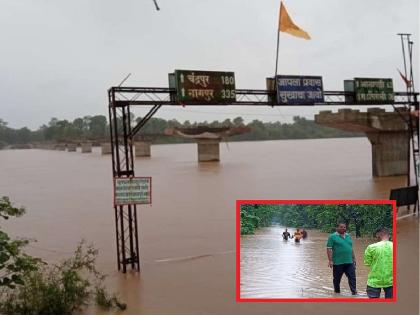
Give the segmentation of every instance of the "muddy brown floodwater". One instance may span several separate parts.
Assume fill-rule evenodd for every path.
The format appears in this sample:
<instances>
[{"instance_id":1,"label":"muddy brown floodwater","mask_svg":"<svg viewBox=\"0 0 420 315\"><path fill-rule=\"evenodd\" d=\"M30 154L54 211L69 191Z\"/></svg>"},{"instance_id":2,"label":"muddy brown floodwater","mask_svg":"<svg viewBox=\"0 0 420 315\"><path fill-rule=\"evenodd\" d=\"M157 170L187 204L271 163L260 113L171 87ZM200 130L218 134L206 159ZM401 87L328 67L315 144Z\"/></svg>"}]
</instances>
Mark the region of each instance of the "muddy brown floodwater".
<instances>
[{"instance_id":1,"label":"muddy brown floodwater","mask_svg":"<svg viewBox=\"0 0 420 315\"><path fill-rule=\"evenodd\" d=\"M274 225L259 230L253 235L241 237L241 298L315 298L336 297L347 298L352 296L348 286L347 279L344 274L341 283L341 295L333 295L332 270L327 266L326 243L329 234L320 232L316 230L308 230L308 237L297 244L293 240L283 241L282 236L285 227L278 225ZM368 270L363 264L364 251L369 244L377 242L373 239L363 238L353 238L353 248L356 259L356 269L358 298L366 298L365 290L367 281ZM296 228L288 227L292 235Z\"/></svg>"},{"instance_id":2,"label":"muddy brown floodwater","mask_svg":"<svg viewBox=\"0 0 420 315\"><path fill-rule=\"evenodd\" d=\"M419 284L418 219L403 219L398 222L397 264L398 302L394 303L266 303L236 303L235 298L235 199L375 199L388 197L390 188L405 185L405 177L371 178L371 146L366 138L249 142L221 144L221 162L197 164L197 146L193 144L166 145L152 146L152 158L136 160L136 176L153 176L153 205L139 207L139 225L141 273L117 273L114 219L112 204L111 156L101 156L97 149L92 154L39 150L0 151L0 195L8 195L16 204L27 206L27 214L21 218L0 224L13 235L38 239L28 249L30 253L51 262L69 256L82 237L92 242L100 251L98 262L99 268L109 275L107 285L112 290L118 291L120 296L128 305L127 311L120 314L192 314L324 314L418 314ZM92 307L82 314L107 314ZM302 286L311 288L309 280Z\"/></svg>"}]
</instances>

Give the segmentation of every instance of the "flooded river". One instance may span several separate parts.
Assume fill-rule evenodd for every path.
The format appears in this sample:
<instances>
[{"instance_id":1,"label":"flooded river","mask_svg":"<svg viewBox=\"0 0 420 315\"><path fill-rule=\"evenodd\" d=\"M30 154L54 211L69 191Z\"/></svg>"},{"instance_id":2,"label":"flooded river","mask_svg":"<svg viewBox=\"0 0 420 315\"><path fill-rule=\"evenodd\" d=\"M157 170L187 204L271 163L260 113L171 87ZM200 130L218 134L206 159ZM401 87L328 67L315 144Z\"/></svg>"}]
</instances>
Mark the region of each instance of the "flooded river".
<instances>
[{"instance_id":1,"label":"flooded river","mask_svg":"<svg viewBox=\"0 0 420 315\"><path fill-rule=\"evenodd\" d=\"M351 297L351 293L348 287L347 279L344 274L341 283L341 295L333 295L332 271L328 266L328 262L326 254L326 241L329 235L315 230L308 230L308 237L297 244L293 240L283 241L282 236L285 227L275 225L259 230L253 235L241 237L241 298L302 298ZM363 264L364 249L370 244L377 241L373 239L359 238L353 238L353 248L357 265L356 269L358 297L366 297L365 292L368 270ZM294 228L289 227L289 231L294 232Z\"/></svg>"},{"instance_id":2,"label":"flooded river","mask_svg":"<svg viewBox=\"0 0 420 315\"><path fill-rule=\"evenodd\" d=\"M29 252L48 261L58 261L70 254L82 238L92 242L100 251L98 262L100 269L109 275L107 285L110 290L115 290L128 305L127 314L197 315L204 314L329 314L418 314L419 279L418 224L417 219L403 219L398 222L398 257L397 262L398 284L398 303L373 303L317 303L316 307L310 303L237 303L235 295L235 199L367 199L388 198L390 188L405 185L405 177L371 178L371 146L366 138L338 139L249 142L221 144L221 162L197 164L197 145L189 144L152 146L152 158L136 159L136 176L153 176L153 205L139 207L139 225L141 273L117 273L114 216L112 204L111 156L101 156L97 149L92 154L39 150L0 151L0 195L8 195L18 205L27 206L27 214L21 218L0 224L13 235L37 239L28 248ZM302 276L298 285L312 294L326 294L328 290L311 284L313 280ZM328 269L321 274L326 288L330 287ZM82 314L107 314L92 307ZM277 232L274 227L257 233L267 233L267 237ZM319 254L319 262L325 266L324 249ZM319 247L323 247L324 241L314 239L315 233L308 241L319 242Z\"/></svg>"}]
</instances>

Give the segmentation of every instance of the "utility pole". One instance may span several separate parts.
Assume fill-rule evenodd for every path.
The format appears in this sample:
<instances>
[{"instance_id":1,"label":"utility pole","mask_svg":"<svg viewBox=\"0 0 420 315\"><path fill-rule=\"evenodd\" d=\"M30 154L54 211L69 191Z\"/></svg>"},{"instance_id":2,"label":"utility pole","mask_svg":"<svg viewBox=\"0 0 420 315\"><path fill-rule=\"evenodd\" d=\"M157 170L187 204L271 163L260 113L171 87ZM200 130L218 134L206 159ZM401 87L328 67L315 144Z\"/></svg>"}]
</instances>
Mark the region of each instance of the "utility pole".
<instances>
[{"instance_id":1,"label":"utility pole","mask_svg":"<svg viewBox=\"0 0 420 315\"><path fill-rule=\"evenodd\" d=\"M406 81L406 90L410 95L407 100L408 110L409 114L407 122L408 126L411 145L412 156L415 178L414 185L419 187L418 181L419 171L419 125L418 120L414 125L412 114L418 112L419 108L416 96L411 97L411 93L415 92L414 78L413 74L412 55L414 42L410 38L411 34L407 33L399 33L396 35L400 36L401 40L405 77L408 83ZM410 144L409 147L408 154L407 177L407 186L411 186L410 149ZM415 210L419 208L419 200L417 203ZM408 58L408 71L407 68L407 56ZM405 48L407 45L407 53Z\"/></svg>"}]
</instances>

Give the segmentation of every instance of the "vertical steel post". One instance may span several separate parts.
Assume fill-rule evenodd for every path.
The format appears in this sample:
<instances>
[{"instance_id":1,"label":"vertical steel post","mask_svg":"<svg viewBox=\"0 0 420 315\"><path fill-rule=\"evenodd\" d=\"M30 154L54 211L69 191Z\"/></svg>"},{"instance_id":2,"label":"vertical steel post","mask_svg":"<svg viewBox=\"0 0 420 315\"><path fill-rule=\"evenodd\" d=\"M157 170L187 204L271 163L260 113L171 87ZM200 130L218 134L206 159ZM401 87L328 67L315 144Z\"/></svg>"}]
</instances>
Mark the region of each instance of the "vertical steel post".
<instances>
[{"instance_id":1,"label":"vertical steel post","mask_svg":"<svg viewBox=\"0 0 420 315\"><path fill-rule=\"evenodd\" d=\"M138 230L137 221L137 212L136 205L134 205L134 222L136 223L134 226L134 230L135 242L137 257L137 271L140 271L140 263L139 259L140 255L139 250Z\"/></svg>"},{"instance_id":2,"label":"vertical steel post","mask_svg":"<svg viewBox=\"0 0 420 315\"><path fill-rule=\"evenodd\" d=\"M113 111L112 107L114 96L113 96L111 91L109 91L108 94L109 102L108 113L109 123L110 141L111 147L112 163L113 179L114 179L116 172L115 152L114 147L114 140L115 136L113 128L114 124L113 123L113 114L112 116ZM121 268L120 253L119 239L118 218L118 212L117 207L114 206L115 225L116 229L116 235L117 257L117 265L119 272Z\"/></svg>"},{"instance_id":3,"label":"vertical steel post","mask_svg":"<svg viewBox=\"0 0 420 315\"><path fill-rule=\"evenodd\" d=\"M409 131L407 159L408 163L407 164L407 186L408 188L411 184L411 176L410 171L411 173L410 160L411 155L410 148L410 142L412 138L411 119L410 115L409 114L408 121L408 125ZM403 58L404 68L404 73L406 79L407 77L407 68L406 57L404 39L405 37L409 38L409 34L401 33L398 34L400 36L401 40ZM409 95L410 89L408 85L406 85L407 99L408 109L408 113L410 113L410 104L411 96ZM410 206L408 206L408 209L410 209Z\"/></svg>"},{"instance_id":4,"label":"vertical steel post","mask_svg":"<svg viewBox=\"0 0 420 315\"><path fill-rule=\"evenodd\" d=\"M115 88L109 89L109 111L110 133L112 152L113 178L119 177L128 178L134 176L133 145L131 134L131 121L129 104L117 104L115 94ZM138 237L136 205L122 205L120 206L114 206L115 214L116 241L118 270L122 270L124 274L127 270L127 265L131 265L131 269L139 270Z\"/></svg>"}]
</instances>

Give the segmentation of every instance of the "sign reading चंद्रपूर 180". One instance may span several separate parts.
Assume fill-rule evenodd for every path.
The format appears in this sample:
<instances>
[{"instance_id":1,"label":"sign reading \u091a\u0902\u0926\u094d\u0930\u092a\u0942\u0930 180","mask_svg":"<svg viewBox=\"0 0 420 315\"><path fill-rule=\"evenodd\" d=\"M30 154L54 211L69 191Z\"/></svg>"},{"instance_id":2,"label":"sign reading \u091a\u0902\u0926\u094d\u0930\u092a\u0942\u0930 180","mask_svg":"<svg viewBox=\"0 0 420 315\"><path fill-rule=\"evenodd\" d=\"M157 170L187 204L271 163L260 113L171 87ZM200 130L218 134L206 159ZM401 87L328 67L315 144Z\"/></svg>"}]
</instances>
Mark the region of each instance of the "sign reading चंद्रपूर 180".
<instances>
[{"instance_id":1,"label":"sign reading \u091a\u0902\u0926\u094d\u0930\u092a\u0942\u0930 180","mask_svg":"<svg viewBox=\"0 0 420 315\"><path fill-rule=\"evenodd\" d=\"M175 70L174 76L170 73L170 87L175 87L177 92L176 96L176 100L181 103L188 104L226 104L236 101L235 80L234 72L196 71L198 70ZM171 75L173 76L174 82L171 82Z\"/></svg>"},{"instance_id":2,"label":"sign reading \u091a\u0902\u0926\u094d\u0930\u092a\u0942\u0930 180","mask_svg":"<svg viewBox=\"0 0 420 315\"><path fill-rule=\"evenodd\" d=\"M394 96L393 83L392 79L370 78L354 78L354 90L357 103L392 103L394 100Z\"/></svg>"},{"instance_id":3,"label":"sign reading \u091a\u0902\u0926\u094d\u0930\u092a\u0942\u0930 180","mask_svg":"<svg viewBox=\"0 0 420 315\"><path fill-rule=\"evenodd\" d=\"M114 178L114 205L117 206L123 205L144 204L151 204L151 177L133 177L129 178Z\"/></svg>"},{"instance_id":4,"label":"sign reading \u091a\u0902\u0926\u094d\u0930\u092a\u0942\u0930 180","mask_svg":"<svg viewBox=\"0 0 420 315\"><path fill-rule=\"evenodd\" d=\"M276 77L277 91L277 103L285 105L296 105L300 104L305 105L311 105L316 103L320 103L324 102L323 90L322 77L318 76L305 76L283 75L279 75Z\"/></svg>"}]
</instances>

